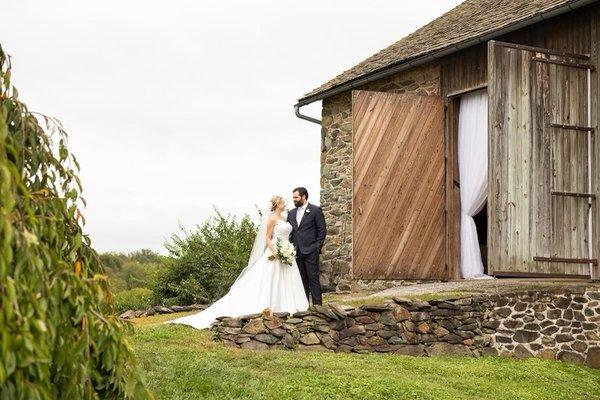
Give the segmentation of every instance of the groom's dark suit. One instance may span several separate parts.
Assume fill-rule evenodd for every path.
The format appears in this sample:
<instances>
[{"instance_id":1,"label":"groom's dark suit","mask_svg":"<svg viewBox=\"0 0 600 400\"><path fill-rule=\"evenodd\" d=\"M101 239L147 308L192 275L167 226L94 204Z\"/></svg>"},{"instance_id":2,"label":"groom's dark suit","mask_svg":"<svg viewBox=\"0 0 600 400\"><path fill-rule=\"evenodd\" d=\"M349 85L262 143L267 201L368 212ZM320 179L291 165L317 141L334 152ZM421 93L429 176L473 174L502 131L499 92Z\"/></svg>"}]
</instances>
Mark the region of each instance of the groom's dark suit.
<instances>
[{"instance_id":1,"label":"groom's dark suit","mask_svg":"<svg viewBox=\"0 0 600 400\"><path fill-rule=\"evenodd\" d=\"M319 254L323 245L326 235L326 225L322 210L318 207L309 203L298 226L297 215L298 209L293 209L289 212L287 220L291 224L293 229L290 238L295 247L297 253L296 259L303 283L307 298L312 297L313 304L322 305L322 293L319 278Z\"/></svg>"}]
</instances>

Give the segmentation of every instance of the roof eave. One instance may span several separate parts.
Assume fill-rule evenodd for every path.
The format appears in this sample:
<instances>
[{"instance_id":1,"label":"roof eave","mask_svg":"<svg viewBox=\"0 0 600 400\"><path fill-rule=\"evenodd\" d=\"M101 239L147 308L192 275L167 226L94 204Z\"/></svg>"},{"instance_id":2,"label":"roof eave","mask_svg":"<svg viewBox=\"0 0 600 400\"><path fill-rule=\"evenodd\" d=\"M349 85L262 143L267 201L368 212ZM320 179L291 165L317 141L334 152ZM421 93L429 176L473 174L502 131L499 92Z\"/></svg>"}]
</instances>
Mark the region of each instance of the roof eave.
<instances>
[{"instance_id":1,"label":"roof eave","mask_svg":"<svg viewBox=\"0 0 600 400\"><path fill-rule=\"evenodd\" d=\"M551 18L598 1L599 0L579 0L555 8L503 27L471 39L448 46L412 59L393 64L354 79L342 84L312 95L304 97L299 99L295 107L301 107L317 101L325 99L347 91L373 81L381 79L407 69L422 65L476 45L496 38L503 35L534 24L543 20Z\"/></svg>"}]
</instances>

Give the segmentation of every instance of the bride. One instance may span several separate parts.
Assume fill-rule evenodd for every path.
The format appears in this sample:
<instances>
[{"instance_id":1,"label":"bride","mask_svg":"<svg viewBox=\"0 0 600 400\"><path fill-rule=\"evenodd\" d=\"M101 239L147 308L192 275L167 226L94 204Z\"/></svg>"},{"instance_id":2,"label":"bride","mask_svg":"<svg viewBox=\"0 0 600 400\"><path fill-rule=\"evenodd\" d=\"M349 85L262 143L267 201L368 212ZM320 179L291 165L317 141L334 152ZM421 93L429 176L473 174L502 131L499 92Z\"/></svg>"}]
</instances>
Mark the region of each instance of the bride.
<instances>
[{"instance_id":1,"label":"bride","mask_svg":"<svg viewBox=\"0 0 600 400\"><path fill-rule=\"evenodd\" d=\"M269 260L269 255L276 252L275 243L278 238L288 241L293 227L283 218L282 213L285 208L285 200L280 196L274 196L271 200L269 207L263 211L263 220L257 234L247 267L243 270L234 283L227 294L203 311L196 314L169 321L169 323L185 324L200 329L209 327L218 316L237 317L248 314L259 313L268 308L273 312L287 312L291 313L307 310L309 306L295 258L290 266L277 260Z\"/></svg>"}]
</instances>

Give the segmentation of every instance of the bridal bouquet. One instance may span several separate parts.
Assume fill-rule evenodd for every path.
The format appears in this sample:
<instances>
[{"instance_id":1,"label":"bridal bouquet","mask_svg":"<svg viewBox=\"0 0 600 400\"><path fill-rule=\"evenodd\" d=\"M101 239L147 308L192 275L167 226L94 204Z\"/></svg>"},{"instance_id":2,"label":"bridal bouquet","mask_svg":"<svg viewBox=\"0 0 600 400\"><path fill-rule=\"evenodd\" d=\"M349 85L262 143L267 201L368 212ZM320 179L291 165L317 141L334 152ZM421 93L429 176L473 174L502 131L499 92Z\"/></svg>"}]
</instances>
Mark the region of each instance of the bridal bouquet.
<instances>
[{"instance_id":1,"label":"bridal bouquet","mask_svg":"<svg viewBox=\"0 0 600 400\"><path fill-rule=\"evenodd\" d=\"M296 253L293 244L286 240L280 239L282 238L277 238L275 244L276 252L275 254L271 253L268 258L270 260L274 260L279 259L283 263L291 266L295 257Z\"/></svg>"}]
</instances>

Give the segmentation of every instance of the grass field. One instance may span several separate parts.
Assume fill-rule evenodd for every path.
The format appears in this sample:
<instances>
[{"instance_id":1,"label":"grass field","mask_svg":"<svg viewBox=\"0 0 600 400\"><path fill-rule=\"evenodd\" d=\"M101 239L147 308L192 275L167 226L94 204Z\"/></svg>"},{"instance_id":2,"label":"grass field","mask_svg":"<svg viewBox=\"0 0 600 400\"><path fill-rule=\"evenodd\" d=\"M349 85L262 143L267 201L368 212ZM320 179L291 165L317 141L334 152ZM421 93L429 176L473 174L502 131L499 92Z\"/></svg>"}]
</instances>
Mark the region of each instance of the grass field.
<instances>
[{"instance_id":1,"label":"grass field","mask_svg":"<svg viewBox=\"0 0 600 400\"><path fill-rule=\"evenodd\" d=\"M225 347L212 341L210 332L196 330L183 326L161 325L162 321L175 317L162 315L137 320L131 339L150 386L159 400L232 399L319 399L573 399L600 399L600 371L579 366L536 359L518 360L503 358L415 358L403 356L376 354L367 355L280 351L253 352Z\"/></svg>"}]
</instances>

